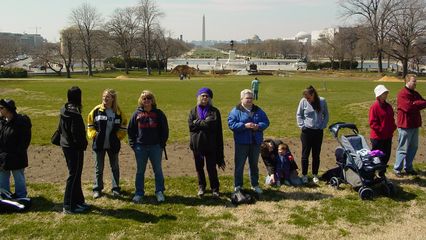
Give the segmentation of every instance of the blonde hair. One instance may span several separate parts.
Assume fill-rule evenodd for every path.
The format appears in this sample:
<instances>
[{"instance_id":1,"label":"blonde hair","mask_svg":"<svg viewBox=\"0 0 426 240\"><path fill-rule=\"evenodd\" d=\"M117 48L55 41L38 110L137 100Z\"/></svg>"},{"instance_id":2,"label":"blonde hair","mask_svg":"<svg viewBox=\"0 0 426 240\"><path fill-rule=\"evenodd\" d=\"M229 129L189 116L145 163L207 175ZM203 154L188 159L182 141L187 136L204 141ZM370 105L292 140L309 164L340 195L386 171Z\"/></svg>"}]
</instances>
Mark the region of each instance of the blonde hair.
<instances>
[{"instance_id":1,"label":"blonde hair","mask_svg":"<svg viewBox=\"0 0 426 240\"><path fill-rule=\"evenodd\" d=\"M143 98L148 97L152 98L151 99L152 106L153 108L157 106L154 94L151 91L147 90L143 90L138 100L138 104L140 108L141 107L143 106Z\"/></svg>"},{"instance_id":2,"label":"blonde hair","mask_svg":"<svg viewBox=\"0 0 426 240\"><path fill-rule=\"evenodd\" d=\"M241 91L240 95L240 99L243 99L245 95L249 95L254 96L254 94L252 90L248 89L245 89Z\"/></svg>"},{"instance_id":3,"label":"blonde hair","mask_svg":"<svg viewBox=\"0 0 426 240\"><path fill-rule=\"evenodd\" d=\"M120 109L118 104L117 93L114 89L105 89L102 94L102 97L105 93L111 96L113 100L112 103L111 108L115 114L116 113L120 110L118 109Z\"/></svg>"},{"instance_id":4,"label":"blonde hair","mask_svg":"<svg viewBox=\"0 0 426 240\"><path fill-rule=\"evenodd\" d=\"M414 74L407 74L405 78L405 83L409 82L412 77L416 78L417 76Z\"/></svg>"}]
</instances>

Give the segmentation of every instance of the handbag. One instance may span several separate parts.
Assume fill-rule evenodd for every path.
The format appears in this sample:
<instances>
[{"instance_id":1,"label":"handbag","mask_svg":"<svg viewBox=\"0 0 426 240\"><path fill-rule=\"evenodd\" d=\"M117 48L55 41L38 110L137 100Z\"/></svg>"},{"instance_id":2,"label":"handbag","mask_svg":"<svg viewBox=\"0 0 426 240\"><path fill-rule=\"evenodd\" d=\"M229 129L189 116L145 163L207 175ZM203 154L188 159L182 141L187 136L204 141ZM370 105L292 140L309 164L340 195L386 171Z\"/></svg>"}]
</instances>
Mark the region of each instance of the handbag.
<instances>
[{"instance_id":1,"label":"handbag","mask_svg":"<svg viewBox=\"0 0 426 240\"><path fill-rule=\"evenodd\" d=\"M60 146L60 141L61 135L60 128L60 124L59 122L58 127L54 133L53 134L51 138L51 143L55 145Z\"/></svg>"},{"instance_id":2,"label":"handbag","mask_svg":"<svg viewBox=\"0 0 426 240\"><path fill-rule=\"evenodd\" d=\"M53 134L51 138L51 143L55 145L60 146L60 136L61 138L60 134L61 135L58 129L53 133Z\"/></svg>"}]
</instances>

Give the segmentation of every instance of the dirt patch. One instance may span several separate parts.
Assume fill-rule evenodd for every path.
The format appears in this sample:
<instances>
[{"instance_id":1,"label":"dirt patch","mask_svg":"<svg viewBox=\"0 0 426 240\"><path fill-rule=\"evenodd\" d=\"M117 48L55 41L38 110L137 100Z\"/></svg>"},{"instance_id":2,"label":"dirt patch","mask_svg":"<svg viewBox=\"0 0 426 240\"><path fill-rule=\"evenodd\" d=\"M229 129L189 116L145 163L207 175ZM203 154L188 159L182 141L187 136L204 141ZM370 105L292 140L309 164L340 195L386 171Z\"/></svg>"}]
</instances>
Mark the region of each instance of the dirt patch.
<instances>
[{"instance_id":1,"label":"dirt patch","mask_svg":"<svg viewBox=\"0 0 426 240\"><path fill-rule=\"evenodd\" d=\"M390 76L385 76L380 79L376 81L380 82L404 82L404 80L396 77Z\"/></svg>"},{"instance_id":2,"label":"dirt patch","mask_svg":"<svg viewBox=\"0 0 426 240\"><path fill-rule=\"evenodd\" d=\"M129 77L124 75L120 75L115 78L117 79L129 79Z\"/></svg>"},{"instance_id":3,"label":"dirt patch","mask_svg":"<svg viewBox=\"0 0 426 240\"><path fill-rule=\"evenodd\" d=\"M38 182L63 183L68 175L66 165L61 148L51 145L41 146L31 145L29 149L29 166L26 171L27 182ZM163 169L165 177L188 176L196 176L195 168L193 160L192 152L189 148L188 144L171 144L167 146L168 160L163 160ZM121 179L131 182L133 182L136 171L136 164L133 151L127 144L123 144L119 157L120 161L120 169ZM337 141L330 139L325 139L322 146L320 173L335 166L334 151L337 145ZM229 140L225 142L225 159L227 166L224 172L219 169L219 175L233 175L234 167L233 157L234 155L234 146L233 141ZM92 155L91 145L85 153L85 159L82 179L84 182L93 181L94 175L94 163ZM282 140L289 144L289 147L293 152L300 169L301 165L300 160L301 146L299 138L283 138ZM425 144L419 144L419 149L416 156L415 162L426 162L425 157ZM108 165L108 158L106 158L104 177L106 186L110 186L110 169ZM396 138L394 136L393 150L390 162L392 165L395 158ZM152 167L149 163L146 173L146 177L153 177ZM266 170L261 159L259 159L259 165L261 174L265 174ZM425 142L425 138L420 138L419 143ZM246 169L245 173L249 172Z\"/></svg>"}]
</instances>

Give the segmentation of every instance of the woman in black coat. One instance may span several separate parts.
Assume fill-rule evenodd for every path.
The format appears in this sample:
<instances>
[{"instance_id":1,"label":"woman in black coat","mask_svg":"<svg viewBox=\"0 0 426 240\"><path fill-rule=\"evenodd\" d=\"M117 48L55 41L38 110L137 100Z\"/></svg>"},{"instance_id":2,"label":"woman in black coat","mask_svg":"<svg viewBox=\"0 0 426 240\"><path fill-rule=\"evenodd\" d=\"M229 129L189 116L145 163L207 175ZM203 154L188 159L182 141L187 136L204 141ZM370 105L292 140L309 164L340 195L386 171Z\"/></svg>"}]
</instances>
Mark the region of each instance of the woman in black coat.
<instances>
[{"instance_id":1,"label":"woman in black coat","mask_svg":"<svg viewBox=\"0 0 426 240\"><path fill-rule=\"evenodd\" d=\"M191 109L188 120L190 135L190 147L193 152L198 179L198 183L199 187L198 196L204 196L206 188L206 180L204 170L204 165L206 165L210 183L211 190L214 197L219 197L219 182L216 165L223 169L225 168L223 141L222 125L220 111L212 105L213 92L208 88L201 88L197 93L197 106Z\"/></svg>"},{"instance_id":2,"label":"woman in black coat","mask_svg":"<svg viewBox=\"0 0 426 240\"><path fill-rule=\"evenodd\" d=\"M64 202L63 211L65 214L76 213L82 213L89 209L89 207L85 202L82 190L81 182L81 178L83 166L84 154L88 143L86 137L86 128L81 113L82 106L81 101L81 89L75 86L68 90L68 102L61 108L59 130L61 134L60 142L67 164L69 175L67 179L64 197Z\"/></svg>"},{"instance_id":3,"label":"woman in black coat","mask_svg":"<svg viewBox=\"0 0 426 240\"><path fill-rule=\"evenodd\" d=\"M26 181L25 180L24 170L28 165L28 159L27 150L31 140L31 122L28 116L16 112L15 102L10 99L1 99L0 102L0 188L10 191L10 176L13 175L15 186L15 191L14 196L18 198L23 198L27 197Z\"/></svg>"}]
</instances>

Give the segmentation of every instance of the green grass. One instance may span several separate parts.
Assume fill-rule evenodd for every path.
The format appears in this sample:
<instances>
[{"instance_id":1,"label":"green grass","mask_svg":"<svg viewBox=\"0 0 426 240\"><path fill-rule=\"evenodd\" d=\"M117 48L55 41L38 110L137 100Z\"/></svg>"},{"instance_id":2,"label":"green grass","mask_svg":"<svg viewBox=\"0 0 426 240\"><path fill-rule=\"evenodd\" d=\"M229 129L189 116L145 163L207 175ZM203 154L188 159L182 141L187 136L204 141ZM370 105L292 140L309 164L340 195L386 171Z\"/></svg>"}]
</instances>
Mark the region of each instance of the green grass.
<instances>
[{"instance_id":1,"label":"green grass","mask_svg":"<svg viewBox=\"0 0 426 240\"><path fill-rule=\"evenodd\" d=\"M177 77L168 75L148 77L139 72L134 74L137 78L122 80L105 77L67 79L63 78L47 78L23 80L1 80L0 96L4 98L11 98L15 100L19 111L26 113L30 116L33 124L33 144L48 144L50 137L56 126L59 109L66 101L66 90L73 85L77 85L83 90L84 118L93 107L101 102L101 93L106 88L112 88L118 91L119 104L127 116L131 115L136 108L138 98L142 90L147 89L153 91L156 96L158 105L167 115L170 127L170 142L182 142L187 141L187 118L189 110L195 105L195 93L201 87L206 86L211 88L214 93L214 103L221 111L225 138L231 138L232 133L227 128L226 122L228 113L239 101L239 94L242 89L249 87L252 77L248 76L197 76L181 82ZM257 103L267 114L272 124L265 132L265 136L285 137L297 137L299 133L295 119L296 110L303 89L311 84L316 87L320 95L327 99L330 115L330 123L338 121L348 121L356 123L364 134L368 134L368 108L374 99L373 90L378 83L371 81L378 77L359 78L355 77L339 78L327 75L297 74L288 78L269 76L261 76L260 98ZM391 92L389 97L389 101L394 101L397 91L401 88L402 83L385 83ZM423 93L426 88L425 84L418 84L418 90ZM110 77L121 74L104 73Z\"/></svg>"},{"instance_id":2,"label":"green grass","mask_svg":"<svg viewBox=\"0 0 426 240\"><path fill-rule=\"evenodd\" d=\"M225 192L219 201L210 198L200 199L195 197L196 177L178 177L166 179L166 203L157 204L153 195L154 179L147 179L146 184L147 195L143 204L132 204L133 182L122 181L124 199L114 199L108 196L95 201L91 199L91 183L84 183L84 190L88 203L94 206L90 213L79 215L63 215L61 211L64 185L60 184L29 183L28 188L34 204L29 212L0 214L0 235L2 239L212 239L313 239L359 238L358 232L369 232L378 238L383 238L385 230L397 224L402 232L410 232L412 221L425 222L423 214L426 209L426 197L425 164L416 164L421 176L393 180L398 186L398 195L392 198L378 196L372 201L361 201L357 193L347 186L338 192L323 184L317 187L266 189L264 196L254 205L241 206L234 208L228 203L233 180L231 176L220 176L221 188ZM106 88L113 88L118 91L120 104L126 114L130 115L136 107L138 96L143 89L150 89L155 93L159 106L168 116L170 127L170 141L184 143L188 142L188 132L186 120L189 110L195 105L195 93L200 87L207 86L214 90L214 103L222 112L225 139L231 139L231 132L227 129L226 116L233 106L239 102L239 94L242 89L250 87L251 76L199 76L183 81L169 75L147 77L142 73L131 73L135 78L120 80L113 79L120 73L107 73L91 78L84 77L71 79L48 77L41 77L22 80L11 80L1 79L0 98L14 98L20 111L27 113L33 121L33 144L49 144L50 137L56 127L58 111L66 100L66 90L75 84L83 89L84 117L92 107L100 103L102 90ZM265 131L265 136L286 137L297 137L299 132L295 122L295 112L303 89L312 83L327 100L331 117L330 123L337 121L350 121L356 123L364 135L368 135L367 111L374 98L373 89L378 83L372 81L380 77L370 74L308 74L295 74L290 77L261 76L260 100L256 103L264 109L271 121L271 126ZM402 87L402 83L385 83L390 90L390 100L394 100L398 90ZM426 89L425 83L418 83L418 90L423 94Z\"/></svg>"}]
</instances>

